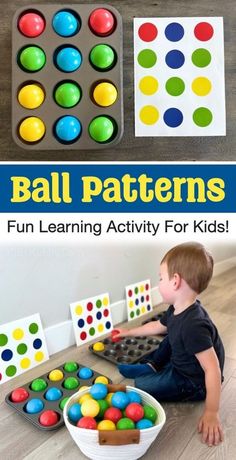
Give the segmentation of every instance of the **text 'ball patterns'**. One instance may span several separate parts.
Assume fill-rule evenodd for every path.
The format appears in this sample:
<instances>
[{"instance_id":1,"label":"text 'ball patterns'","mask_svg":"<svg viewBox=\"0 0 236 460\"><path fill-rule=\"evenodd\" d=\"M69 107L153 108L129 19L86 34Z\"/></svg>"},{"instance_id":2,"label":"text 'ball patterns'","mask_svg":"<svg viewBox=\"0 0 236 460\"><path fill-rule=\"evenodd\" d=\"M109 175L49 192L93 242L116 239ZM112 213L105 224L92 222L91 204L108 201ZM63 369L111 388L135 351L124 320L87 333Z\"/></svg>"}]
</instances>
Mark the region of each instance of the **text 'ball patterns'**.
<instances>
[{"instance_id":1,"label":"text 'ball patterns'","mask_svg":"<svg viewBox=\"0 0 236 460\"><path fill-rule=\"evenodd\" d=\"M187 18L134 18L134 57L135 79L135 136L214 136L226 134L225 96L224 49L223 18L211 17L206 18L196 17Z\"/></svg>"},{"instance_id":2,"label":"text 'ball patterns'","mask_svg":"<svg viewBox=\"0 0 236 460\"><path fill-rule=\"evenodd\" d=\"M70 307L72 318L73 325L76 341L77 346L81 345L98 337L105 334L110 332L113 328L110 307L109 293L105 293L97 296L72 303Z\"/></svg>"},{"instance_id":3,"label":"text 'ball patterns'","mask_svg":"<svg viewBox=\"0 0 236 460\"><path fill-rule=\"evenodd\" d=\"M146 280L127 286L126 289L126 301L127 307L128 321L133 320L152 311L152 306L151 291L150 280Z\"/></svg>"},{"instance_id":4,"label":"text 'ball patterns'","mask_svg":"<svg viewBox=\"0 0 236 460\"><path fill-rule=\"evenodd\" d=\"M13 56L12 61L12 84L13 88L12 107L12 132L15 142L25 149L42 150L102 149L117 144L123 133L123 97L122 76L123 70L122 18L116 9L109 5L96 5L76 4L63 6L43 4L34 9L19 8L14 15L12 29Z\"/></svg>"}]
</instances>

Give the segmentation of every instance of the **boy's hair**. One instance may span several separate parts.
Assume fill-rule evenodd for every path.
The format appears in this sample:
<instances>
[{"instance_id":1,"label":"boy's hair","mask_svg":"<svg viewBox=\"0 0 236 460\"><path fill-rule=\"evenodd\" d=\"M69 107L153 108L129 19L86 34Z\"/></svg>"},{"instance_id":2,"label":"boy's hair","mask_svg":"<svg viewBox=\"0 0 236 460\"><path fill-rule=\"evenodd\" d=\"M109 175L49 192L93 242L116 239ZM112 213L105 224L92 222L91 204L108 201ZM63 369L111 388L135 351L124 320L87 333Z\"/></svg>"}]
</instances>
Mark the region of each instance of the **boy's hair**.
<instances>
[{"instance_id":1,"label":"boy's hair","mask_svg":"<svg viewBox=\"0 0 236 460\"><path fill-rule=\"evenodd\" d=\"M169 277L171 279L176 272L185 280L192 290L198 294L206 289L212 276L214 263L212 256L205 248L202 244L193 242L188 242L176 246L168 251L160 263L166 263Z\"/></svg>"}]
</instances>

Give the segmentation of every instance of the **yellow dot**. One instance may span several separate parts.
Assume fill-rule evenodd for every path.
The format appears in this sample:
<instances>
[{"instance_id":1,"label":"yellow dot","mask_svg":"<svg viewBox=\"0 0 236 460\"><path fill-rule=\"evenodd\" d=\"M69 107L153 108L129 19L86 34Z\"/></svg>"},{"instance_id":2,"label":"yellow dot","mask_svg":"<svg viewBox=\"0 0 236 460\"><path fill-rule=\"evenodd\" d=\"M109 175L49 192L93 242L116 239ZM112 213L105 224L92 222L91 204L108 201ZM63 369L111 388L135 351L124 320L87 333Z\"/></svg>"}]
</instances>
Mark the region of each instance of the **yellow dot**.
<instances>
[{"instance_id":1,"label":"yellow dot","mask_svg":"<svg viewBox=\"0 0 236 460\"><path fill-rule=\"evenodd\" d=\"M24 336L24 331L22 329L18 328L14 330L12 334L13 338L16 340L21 340Z\"/></svg>"},{"instance_id":2,"label":"yellow dot","mask_svg":"<svg viewBox=\"0 0 236 460\"><path fill-rule=\"evenodd\" d=\"M35 359L37 362L41 362L42 361L44 357L44 353L40 351L39 351L35 353Z\"/></svg>"},{"instance_id":3,"label":"yellow dot","mask_svg":"<svg viewBox=\"0 0 236 460\"><path fill-rule=\"evenodd\" d=\"M98 326L98 330L99 332L103 332L104 328L103 324L99 324Z\"/></svg>"},{"instance_id":4,"label":"yellow dot","mask_svg":"<svg viewBox=\"0 0 236 460\"><path fill-rule=\"evenodd\" d=\"M117 98L117 91L116 87L112 84L108 82L103 82L98 84L95 88L93 92L93 96L94 100L99 106L106 107L110 106L114 104Z\"/></svg>"},{"instance_id":5,"label":"yellow dot","mask_svg":"<svg viewBox=\"0 0 236 460\"><path fill-rule=\"evenodd\" d=\"M139 83L139 88L141 92L145 95L152 95L156 93L158 89L158 83L157 79L151 76L146 76L142 78Z\"/></svg>"},{"instance_id":6,"label":"yellow dot","mask_svg":"<svg viewBox=\"0 0 236 460\"><path fill-rule=\"evenodd\" d=\"M210 80L205 77L199 77L195 79L194 79L192 83L192 89L195 94L199 96L205 96L209 94L211 90L212 86Z\"/></svg>"},{"instance_id":7,"label":"yellow dot","mask_svg":"<svg viewBox=\"0 0 236 460\"><path fill-rule=\"evenodd\" d=\"M59 369L56 369L52 370L49 374L49 380L53 381L57 381L62 380L63 376L63 372Z\"/></svg>"},{"instance_id":8,"label":"yellow dot","mask_svg":"<svg viewBox=\"0 0 236 460\"><path fill-rule=\"evenodd\" d=\"M102 351L103 351L105 347L103 343L102 342L98 342L93 345L93 350L95 351L99 351L97 352Z\"/></svg>"},{"instance_id":9,"label":"yellow dot","mask_svg":"<svg viewBox=\"0 0 236 460\"><path fill-rule=\"evenodd\" d=\"M99 383L108 384L109 382L107 377L103 376L99 376L95 379L94 383Z\"/></svg>"},{"instance_id":10,"label":"yellow dot","mask_svg":"<svg viewBox=\"0 0 236 460\"><path fill-rule=\"evenodd\" d=\"M144 124L148 125L152 125L156 123L158 121L159 117L159 113L155 106L148 105L146 106L144 106L140 111L140 119Z\"/></svg>"},{"instance_id":11,"label":"yellow dot","mask_svg":"<svg viewBox=\"0 0 236 460\"><path fill-rule=\"evenodd\" d=\"M132 308L133 308L134 304L135 303L131 300L129 303L129 307Z\"/></svg>"},{"instance_id":12,"label":"yellow dot","mask_svg":"<svg viewBox=\"0 0 236 460\"><path fill-rule=\"evenodd\" d=\"M24 358L20 361L20 365L22 369L26 369L30 366L31 362L29 358Z\"/></svg>"},{"instance_id":13,"label":"yellow dot","mask_svg":"<svg viewBox=\"0 0 236 460\"><path fill-rule=\"evenodd\" d=\"M146 312L146 308L143 306L141 309L142 314L144 314Z\"/></svg>"},{"instance_id":14,"label":"yellow dot","mask_svg":"<svg viewBox=\"0 0 236 460\"><path fill-rule=\"evenodd\" d=\"M107 298L106 296L103 300L103 304L104 306L108 306L109 302L108 296Z\"/></svg>"},{"instance_id":15,"label":"yellow dot","mask_svg":"<svg viewBox=\"0 0 236 460\"><path fill-rule=\"evenodd\" d=\"M143 293L145 288L144 285L141 285L140 288L140 292Z\"/></svg>"},{"instance_id":16,"label":"yellow dot","mask_svg":"<svg viewBox=\"0 0 236 460\"><path fill-rule=\"evenodd\" d=\"M83 311L83 307L81 305L77 305L75 308L75 312L77 315L81 315Z\"/></svg>"},{"instance_id":17,"label":"yellow dot","mask_svg":"<svg viewBox=\"0 0 236 460\"><path fill-rule=\"evenodd\" d=\"M21 88L21 89L18 94L18 100L20 104L24 107L28 109L34 109L38 107L43 103L45 96L44 97L44 92L40 86L35 84L30 84Z\"/></svg>"},{"instance_id":18,"label":"yellow dot","mask_svg":"<svg viewBox=\"0 0 236 460\"><path fill-rule=\"evenodd\" d=\"M20 136L24 141L29 142L36 142L40 140L44 135L46 130L45 126L43 122L40 118L36 117L28 117L22 121L19 127L19 132Z\"/></svg>"}]
</instances>

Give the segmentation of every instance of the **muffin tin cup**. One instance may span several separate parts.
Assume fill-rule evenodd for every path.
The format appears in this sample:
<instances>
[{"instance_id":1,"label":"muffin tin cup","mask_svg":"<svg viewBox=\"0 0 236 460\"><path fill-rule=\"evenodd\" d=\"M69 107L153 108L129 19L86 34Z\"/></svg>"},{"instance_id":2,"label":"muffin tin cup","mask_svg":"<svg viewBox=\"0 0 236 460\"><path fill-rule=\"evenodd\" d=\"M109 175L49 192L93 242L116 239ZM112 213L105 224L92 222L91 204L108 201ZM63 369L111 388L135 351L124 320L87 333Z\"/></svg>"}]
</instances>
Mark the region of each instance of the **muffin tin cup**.
<instances>
[{"instance_id":1,"label":"muffin tin cup","mask_svg":"<svg viewBox=\"0 0 236 460\"><path fill-rule=\"evenodd\" d=\"M89 346L89 350L93 353L100 357L105 359L115 364L123 363L132 364L136 363L155 350L156 350L159 345L160 341L155 336L141 337L128 337L128 336L117 342L112 342L111 338L107 338L101 341L105 347L103 351L99 352L93 350L93 344Z\"/></svg>"},{"instance_id":2,"label":"muffin tin cup","mask_svg":"<svg viewBox=\"0 0 236 460\"><path fill-rule=\"evenodd\" d=\"M22 386L29 394L28 398L22 402L12 402L11 397L12 391L6 395L5 402L36 427L44 431L55 430L63 426L64 424L63 413L63 409L60 408L60 402L66 397L70 397L76 392L78 392L80 387L85 386L91 386L97 377L104 374L93 371L93 375L88 379L81 379L77 374L80 370L86 366L76 363L78 365L78 369L73 372L68 372L64 370L65 362L64 364L53 369L58 369L62 371L64 375L62 380L58 381L53 381L49 380L50 371L38 377L44 379L48 386L42 391L33 391L31 388L32 381ZM44 426L39 423L39 417L45 410L53 410L58 414L59 418L58 422L52 426ZM44 408L39 412L34 414L30 414L25 411L26 404L33 398L39 398L44 404ZM63 392L61 398L55 401L47 401L44 396L47 390L53 387L57 388ZM79 387L70 390L63 387L63 383L67 377L76 377L79 382ZM113 383L112 382L108 377L109 383Z\"/></svg>"},{"instance_id":3,"label":"muffin tin cup","mask_svg":"<svg viewBox=\"0 0 236 460\"><path fill-rule=\"evenodd\" d=\"M122 18L114 7L105 4L37 5L25 6L17 10L13 18L12 47L12 134L14 140L20 147L31 150L61 150L102 149L111 147L119 142L123 133L123 57ZM62 37L56 34L51 25L53 16L60 10L72 10L80 16L82 25L78 33L70 37ZM74 143L63 144L54 136L54 125L57 120L66 115L75 116L80 120L82 127L82 132L79 138ZM82 98L76 106L66 109L57 105L53 98L53 92L58 83L69 80L78 83L82 91ZM89 17L92 11L99 8L108 9L115 17L116 27L112 34L104 37L94 35L90 29L88 23ZM26 46L37 46L43 49L46 55L46 64L39 72L25 72L17 63L19 51ZM46 27L43 33L37 37L31 38L22 35L17 26L18 20L22 13L34 9L44 16L46 23ZM63 45L74 46L82 53L82 65L73 72L62 72L54 64L54 52ZM35 109L27 109L21 106L17 99L18 90L25 84L32 81L37 82L45 89L46 95L44 102L41 106ZM117 62L112 69L104 72L95 70L90 63L89 58L90 50L98 44L106 44L112 47L117 56ZM88 130L90 122L98 116L106 116L113 119L117 127L111 140L104 143L95 142L90 136ZM115 103L108 107L100 107L91 100L91 90L95 82L108 81L112 82L118 91L118 97ZM18 134L19 125L26 117L39 117L45 124L46 132L43 138L35 143L25 142Z\"/></svg>"}]
</instances>

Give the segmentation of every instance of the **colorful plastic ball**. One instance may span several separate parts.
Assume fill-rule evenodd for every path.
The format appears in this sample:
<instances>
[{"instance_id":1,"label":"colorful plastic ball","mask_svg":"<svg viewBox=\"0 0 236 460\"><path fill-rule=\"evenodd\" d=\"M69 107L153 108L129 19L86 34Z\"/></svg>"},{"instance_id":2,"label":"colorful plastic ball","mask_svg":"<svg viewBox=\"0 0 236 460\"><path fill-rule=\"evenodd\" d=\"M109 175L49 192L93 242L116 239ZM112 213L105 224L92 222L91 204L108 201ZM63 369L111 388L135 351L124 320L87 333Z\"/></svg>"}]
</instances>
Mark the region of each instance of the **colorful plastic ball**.
<instances>
[{"instance_id":1,"label":"colorful plastic ball","mask_svg":"<svg viewBox=\"0 0 236 460\"><path fill-rule=\"evenodd\" d=\"M51 387L53 388L48 389L46 393L45 394L45 399L49 401L55 401L60 399L62 395L62 391L59 389L55 387Z\"/></svg>"},{"instance_id":2,"label":"colorful plastic ball","mask_svg":"<svg viewBox=\"0 0 236 460\"><path fill-rule=\"evenodd\" d=\"M76 403L69 407L68 414L69 419L73 422L78 422L78 420L82 417L81 406L80 404Z\"/></svg>"},{"instance_id":3,"label":"colorful plastic ball","mask_svg":"<svg viewBox=\"0 0 236 460\"><path fill-rule=\"evenodd\" d=\"M30 414L38 413L39 412L44 408L44 404L42 400L41 399L33 398L26 404L25 411Z\"/></svg>"},{"instance_id":4,"label":"colorful plastic ball","mask_svg":"<svg viewBox=\"0 0 236 460\"><path fill-rule=\"evenodd\" d=\"M44 30L45 26L45 21L43 17L37 13L35 12L29 12L27 13L22 15L19 20L18 25L18 27L21 33L25 36L33 38L38 36L41 35Z\"/></svg>"},{"instance_id":5,"label":"colorful plastic ball","mask_svg":"<svg viewBox=\"0 0 236 460\"><path fill-rule=\"evenodd\" d=\"M34 109L38 107L44 102L45 96L43 89L39 85L35 84L29 84L21 88L18 94L18 101L21 105L22 106L28 109Z\"/></svg>"},{"instance_id":6,"label":"colorful plastic ball","mask_svg":"<svg viewBox=\"0 0 236 460\"><path fill-rule=\"evenodd\" d=\"M95 419L91 417L87 416L83 417L77 422L77 427L86 429L90 429L95 430L97 427L97 423Z\"/></svg>"},{"instance_id":7,"label":"colorful plastic ball","mask_svg":"<svg viewBox=\"0 0 236 460\"><path fill-rule=\"evenodd\" d=\"M97 430L109 430L113 431L116 430L116 426L115 423L110 420L105 420L105 419L101 421L100 421L97 426Z\"/></svg>"},{"instance_id":8,"label":"colorful plastic ball","mask_svg":"<svg viewBox=\"0 0 236 460\"><path fill-rule=\"evenodd\" d=\"M80 121L79 121L76 117L72 116L67 115L69 116L64 116L58 120L57 121L55 125L55 129L56 135L59 140L60 141L66 143L71 143L76 141L79 137L81 133L82 129Z\"/></svg>"},{"instance_id":9,"label":"colorful plastic ball","mask_svg":"<svg viewBox=\"0 0 236 460\"><path fill-rule=\"evenodd\" d=\"M81 92L80 88L77 84L70 82L66 82L57 86L56 91L55 89L54 96L55 100L58 105L64 108L69 108L73 107L78 104L81 98Z\"/></svg>"},{"instance_id":10,"label":"colorful plastic ball","mask_svg":"<svg viewBox=\"0 0 236 460\"><path fill-rule=\"evenodd\" d=\"M135 422L137 422L143 418L144 416L144 410L142 406L139 404L134 402L129 404L128 405L125 410L125 412L126 416Z\"/></svg>"},{"instance_id":11,"label":"colorful plastic ball","mask_svg":"<svg viewBox=\"0 0 236 460\"><path fill-rule=\"evenodd\" d=\"M24 70L31 72L36 72L43 68L46 62L46 56L43 50L40 48L36 46L28 46L21 51L19 57L20 63Z\"/></svg>"},{"instance_id":12,"label":"colorful plastic ball","mask_svg":"<svg viewBox=\"0 0 236 460\"><path fill-rule=\"evenodd\" d=\"M89 59L90 58L91 63L95 69L102 71L110 70L113 65L114 65L116 60L116 56L114 50L109 46L105 44L99 44L95 46L94 46L90 53Z\"/></svg>"},{"instance_id":13,"label":"colorful plastic ball","mask_svg":"<svg viewBox=\"0 0 236 460\"><path fill-rule=\"evenodd\" d=\"M150 422L152 421L144 418L140 420L136 423L136 429L145 429L150 428L154 426L152 422Z\"/></svg>"},{"instance_id":14,"label":"colorful plastic ball","mask_svg":"<svg viewBox=\"0 0 236 460\"><path fill-rule=\"evenodd\" d=\"M55 59L57 67L64 72L73 72L78 69L81 65L82 61L82 57L80 52L77 48L69 46L64 46L56 55L56 59Z\"/></svg>"},{"instance_id":15,"label":"colorful plastic ball","mask_svg":"<svg viewBox=\"0 0 236 460\"><path fill-rule=\"evenodd\" d=\"M52 23L53 28L55 32L59 35L63 37L67 37L75 35L78 31L80 27L80 24L78 19L75 14L69 11L63 10L65 11L60 11L54 15Z\"/></svg>"},{"instance_id":16,"label":"colorful plastic ball","mask_svg":"<svg viewBox=\"0 0 236 460\"><path fill-rule=\"evenodd\" d=\"M42 391L46 389L47 385L46 381L43 379L39 378L34 380L33 380L31 384L31 388L32 390L37 392Z\"/></svg>"},{"instance_id":17,"label":"colorful plastic ball","mask_svg":"<svg viewBox=\"0 0 236 460\"><path fill-rule=\"evenodd\" d=\"M112 105L116 102L118 93L116 88L112 83L106 82L100 82L94 89L93 94L93 98L97 105L101 106L102 107L108 107Z\"/></svg>"},{"instance_id":18,"label":"colorful plastic ball","mask_svg":"<svg viewBox=\"0 0 236 460\"><path fill-rule=\"evenodd\" d=\"M75 362L67 362L66 364L65 362L64 369L65 371L70 373L71 372L75 372L78 368L78 364Z\"/></svg>"},{"instance_id":19,"label":"colorful plastic ball","mask_svg":"<svg viewBox=\"0 0 236 460\"><path fill-rule=\"evenodd\" d=\"M121 409L125 409L128 404L129 404L129 400L128 395L127 393L121 391L117 391L113 396L111 400L112 406Z\"/></svg>"},{"instance_id":20,"label":"colorful plastic ball","mask_svg":"<svg viewBox=\"0 0 236 460\"><path fill-rule=\"evenodd\" d=\"M27 142L36 142L42 139L44 135L46 130L45 125L41 119L37 117L28 117L22 121L19 127L19 134L22 139ZM39 391L41 390L37 390L35 391Z\"/></svg>"},{"instance_id":21,"label":"colorful plastic ball","mask_svg":"<svg viewBox=\"0 0 236 460\"><path fill-rule=\"evenodd\" d=\"M94 351L98 351L98 352L100 351L104 351L105 347L103 343L101 342L95 342L97 343L93 344L93 349Z\"/></svg>"},{"instance_id":22,"label":"colorful plastic ball","mask_svg":"<svg viewBox=\"0 0 236 460\"><path fill-rule=\"evenodd\" d=\"M62 371L59 369L56 369L52 370L49 374L49 380L54 381L58 381L62 380L64 375Z\"/></svg>"},{"instance_id":23,"label":"colorful plastic ball","mask_svg":"<svg viewBox=\"0 0 236 460\"><path fill-rule=\"evenodd\" d=\"M98 8L92 12L89 18L89 25L92 31L95 35L101 36L105 36L109 35L113 32L115 25L115 20L113 15L109 10L102 8Z\"/></svg>"},{"instance_id":24,"label":"colorful plastic ball","mask_svg":"<svg viewBox=\"0 0 236 460\"><path fill-rule=\"evenodd\" d=\"M123 418L118 421L117 425L116 425L118 430L126 430L133 429L135 428L135 424L134 423L131 419L127 418Z\"/></svg>"},{"instance_id":25,"label":"colorful plastic ball","mask_svg":"<svg viewBox=\"0 0 236 460\"><path fill-rule=\"evenodd\" d=\"M105 116L98 116L91 121L89 127L89 134L92 139L99 143L103 143L109 141L112 137L114 133L114 125L113 121L109 118Z\"/></svg>"},{"instance_id":26,"label":"colorful plastic ball","mask_svg":"<svg viewBox=\"0 0 236 460\"><path fill-rule=\"evenodd\" d=\"M83 416L96 417L98 414L100 410L100 406L99 406L98 402L93 399L88 399L82 403L81 408L81 412Z\"/></svg>"},{"instance_id":27,"label":"colorful plastic ball","mask_svg":"<svg viewBox=\"0 0 236 460\"><path fill-rule=\"evenodd\" d=\"M83 368L79 370L78 377L82 379L90 379L93 375L93 371L89 368Z\"/></svg>"},{"instance_id":28,"label":"colorful plastic ball","mask_svg":"<svg viewBox=\"0 0 236 460\"><path fill-rule=\"evenodd\" d=\"M84 401L85 401L89 399L92 399L91 395L88 393L84 394L83 397L82 395L78 401L81 405Z\"/></svg>"},{"instance_id":29,"label":"colorful plastic ball","mask_svg":"<svg viewBox=\"0 0 236 460\"><path fill-rule=\"evenodd\" d=\"M19 403L25 401L29 396L29 395L28 391L24 388L21 388L21 387L12 391L10 398L12 402Z\"/></svg>"},{"instance_id":30,"label":"colorful plastic ball","mask_svg":"<svg viewBox=\"0 0 236 460\"><path fill-rule=\"evenodd\" d=\"M121 338L119 337L115 337L119 331L114 329L115 330L112 330L111 334L111 338L112 342L116 343L117 342L121 341Z\"/></svg>"},{"instance_id":31,"label":"colorful plastic ball","mask_svg":"<svg viewBox=\"0 0 236 460\"><path fill-rule=\"evenodd\" d=\"M129 399L130 403L135 402L141 404L142 402L142 400L140 394L135 392L136 391L129 391L128 394Z\"/></svg>"},{"instance_id":32,"label":"colorful plastic ball","mask_svg":"<svg viewBox=\"0 0 236 460\"><path fill-rule=\"evenodd\" d=\"M94 383L102 383L107 385L109 382L108 378L104 376L99 376L95 379Z\"/></svg>"},{"instance_id":33,"label":"colorful plastic ball","mask_svg":"<svg viewBox=\"0 0 236 460\"><path fill-rule=\"evenodd\" d=\"M64 408L69 398L69 396L64 398L60 401L60 402L59 406L61 410L64 410Z\"/></svg>"},{"instance_id":34,"label":"colorful plastic ball","mask_svg":"<svg viewBox=\"0 0 236 460\"><path fill-rule=\"evenodd\" d=\"M105 411L109 408L109 404L106 400L102 399L103 400L97 400L98 403L100 408L98 415L98 418L103 418Z\"/></svg>"},{"instance_id":35,"label":"colorful plastic ball","mask_svg":"<svg viewBox=\"0 0 236 460\"><path fill-rule=\"evenodd\" d=\"M59 420L59 416L55 411L51 410L46 410L40 415L39 420L40 424L44 426L52 426L56 424Z\"/></svg>"},{"instance_id":36,"label":"colorful plastic ball","mask_svg":"<svg viewBox=\"0 0 236 460\"><path fill-rule=\"evenodd\" d=\"M144 413L144 418L149 420L154 423L155 423L155 422L157 418L157 413L155 409L151 406L147 405L143 405Z\"/></svg>"},{"instance_id":37,"label":"colorful plastic ball","mask_svg":"<svg viewBox=\"0 0 236 460\"><path fill-rule=\"evenodd\" d=\"M115 393L111 392L109 393L108 393L105 399L105 401L107 401L110 407L112 404L112 398Z\"/></svg>"},{"instance_id":38,"label":"colorful plastic ball","mask_svg":"<svg viewBox=\"0 0 236 460\"><path fill-rule=\"evenodd\" d=\"M73 377L70 377L66 378L63 384L64 388L69 389L67 390L71 390L77 388L79 386L79 382L77 378Z\"/></svg>"},{"instance_id":39,"label":"colorful plastic ball","mask_svg":"<svg viewBox=\"0 0 236 460\"><path fill-rule=\"evenodd\" d=\"M104 415L104 419L109 420L110 420L116 424L122 417L122 413L121 410L115 407L110 407L105 411Z\"/></svg>"},{"instance_id":40,"label":"colorful plastic ball","mask_svg":"<svg viewBox=\"0 0 236 460\"><path fill-rule=\"evenodd\" d=\"M103 399L107 396L108 392L107 386L105 384L101 383L95 383L90 389L90 394L93 398L97 400L102 399Z\"/></svg>"}]
</instances>

